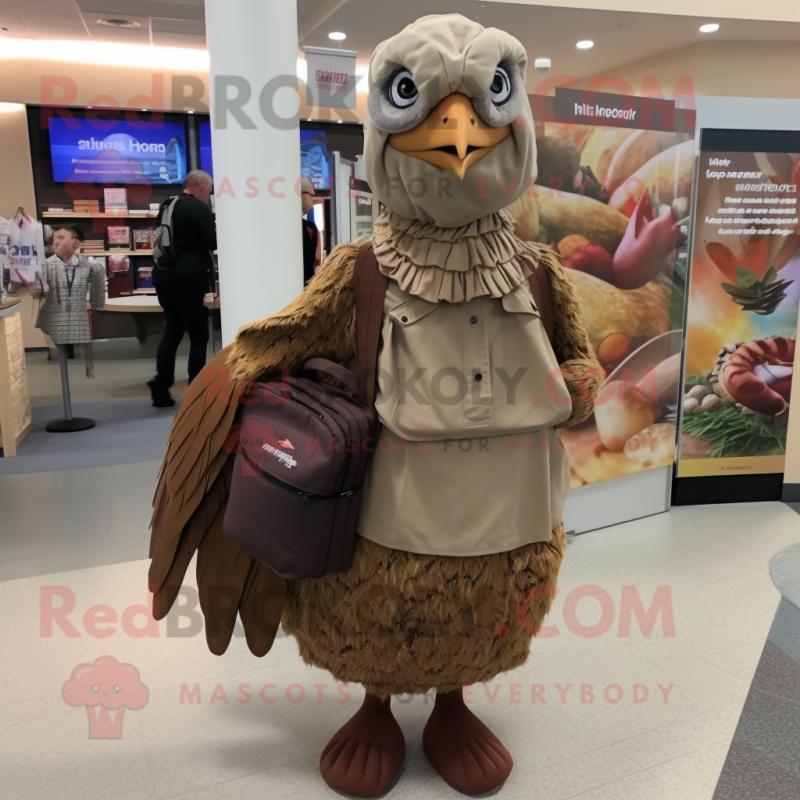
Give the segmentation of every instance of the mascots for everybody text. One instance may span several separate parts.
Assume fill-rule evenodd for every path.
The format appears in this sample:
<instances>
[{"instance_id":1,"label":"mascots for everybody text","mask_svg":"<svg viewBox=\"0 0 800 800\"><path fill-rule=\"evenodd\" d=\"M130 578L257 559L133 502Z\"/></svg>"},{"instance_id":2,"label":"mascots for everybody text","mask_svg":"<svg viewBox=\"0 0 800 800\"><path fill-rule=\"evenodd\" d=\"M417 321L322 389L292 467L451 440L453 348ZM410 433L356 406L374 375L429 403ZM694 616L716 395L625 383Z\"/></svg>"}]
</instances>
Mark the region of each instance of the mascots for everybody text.
<instances>
[{"instance_id":1,"label":"mascots for everybody text","mask_svg":"<svg viewBox=\"0 0 800 800\"><path fill-rule=\"evenodd\" d=\"M197 576L210 650L220 655L228 646L238 613L254 655L268 652L279 621L296 640L304 662L329 670L337 681L364 686L363 706L332 738L320 758L321 775L332 788L358 796L375 796L390 788L405 759L405 741L390 706L392 694L437 692L423 736L424 753L444 781L465 794L479 794L499 787L513 769L510 752L462 701L462 687L489 680L526 662L532 637L549 609L565 547L562 512L570 474L556 428L585 421L603 375L578 317L575 299L560 264L548 248L518 239L506 208L526 191L537 170L534 125L525 90L526 52L514 37L456 15L424 17L377 47L372 59L364 146L369 185L385 207L369 245L342 244L333 251L304 292L280 313L248 325L190 386L173 426L155 500L150 577L155 616L162 618L173 604L192 556L197 553ZM371 265L385 288L382 310L372 322L380 334L375 402L380 428L362 486L352 564L344 571L287 581L222 533L236 456L226 444L240 417L248 387L286 369L296 374L310 358L324 358L353 368L365 320L357 317L356 257ZM268 450L290 464L303 458L303 448L279 442ZM264 509L256 532L267 541L273 532L269 509ZM215 595L219 586L234 587L225 604Z\"/></svg>"}]
</instances>

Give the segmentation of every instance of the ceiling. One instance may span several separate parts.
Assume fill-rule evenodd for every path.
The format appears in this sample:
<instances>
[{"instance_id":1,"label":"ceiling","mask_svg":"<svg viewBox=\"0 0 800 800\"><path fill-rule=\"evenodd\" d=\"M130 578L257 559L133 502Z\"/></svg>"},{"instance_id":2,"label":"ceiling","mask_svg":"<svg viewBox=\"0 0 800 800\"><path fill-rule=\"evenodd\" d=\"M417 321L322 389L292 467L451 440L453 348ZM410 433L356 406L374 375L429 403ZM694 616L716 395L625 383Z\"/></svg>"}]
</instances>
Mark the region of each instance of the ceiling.
<instances>
[{"instance_id":1,"label":"ceiling","mask_svg":"<svg viewBox=\"0 0 800 800\"><path fill-rule=\"evenodd\" d=\"M322 46L339 46L327 38L330 31L343 31L348 35L342 46L359 52L359 61L366 62L377 44L420 16L432 13L463 13L483 24L509 30L523 42L531 58L548 57L552 59L551 75L569 75L579 79L611 71L616 67L695 43L714 41L792 41L800 44L800 23L769 22L717 19L721 24L719 32L709 35L699 34L697 17L547 7L472 0L297 0L299 44ZM0 36L53 40L62 39L199 48L205 48L204 0L171 0L162 3L151 0L0 0L0 28ZM117 18L139 23L135 28L119 29L100 26L97 20ZM596 47L587 51L576 50L575 43L582 39L593 39ZM254 2L281 2L285 0L254 0Z\"/></svg>"},{"instance_id":2,"label":"ceiling","mask_svg":"<svg viewBox=\"0 0 800 800\"><path fill-rule=\"evenodd\" d=\"M32 39L94 40L102 42L139 44L176 47L205 48L205 28L203 0L171 0L167 2L153 2L149 0L0 0L0 27L9 29L0 31L0 35ZM117 29L99 25L98 20L115 18L137 23L137 27Z\"/></svg>"},{"instance_id":3,"label":"ceiling","mask_svg":"<svg viewBox=\"0 0 800 800\"><path fill-rule=\"evenodd\" d=\"M461 13L488 27L492 26L507 30L522 41L530 58L549 57L552 61L551 75L560 74L573 76L579 79L608 72L619 66L692 44L713 41L795 41L800 47L800 23L715 19L722 27L714 34L700 34L698 17L547 7L475 0L348 0L298 0L298 34L303 45L336 47L339 43L328 39L328 32L341 31L348 35L342 46L359 52L359 60L367 58L376 45L419 17L433 13ZM574 45L582 39L592 39L596 45L589 51L578 50ZM319 8L340 6L326 19L319 24Z\"/></svg>"}]
</instances>

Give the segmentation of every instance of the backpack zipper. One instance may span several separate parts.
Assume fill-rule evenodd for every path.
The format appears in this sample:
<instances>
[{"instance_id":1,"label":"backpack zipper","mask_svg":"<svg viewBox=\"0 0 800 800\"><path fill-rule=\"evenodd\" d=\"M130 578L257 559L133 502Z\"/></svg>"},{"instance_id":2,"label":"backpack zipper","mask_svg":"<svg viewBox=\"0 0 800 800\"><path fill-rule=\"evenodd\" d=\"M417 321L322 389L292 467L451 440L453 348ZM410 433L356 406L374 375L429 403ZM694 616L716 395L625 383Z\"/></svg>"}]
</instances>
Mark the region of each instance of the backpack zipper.
<instances>
[{"instance_id":1,"label":"backpack zipper","mask_svg":"<svg viewBox=\"0 0 800 800\"><path fill-rule=\"evenodd\" d=\"M321 420L325 419L324 415L308 405L297 399L292 397L290 393L272 389L272 395L286 399L290 402L317 416Z\"/></svg>"},{"instance_id":2,"label":"backpack zipper","mask_svg":"<svg viewBox=\"0 0 800 800\"><path fill-rule=\"evenodd\" d=\"M327 500L343 498L350 496L360 487L360 485L336 494L324 495L300 489L268 473L250 459L245 451L239 447L239 452L247 463L255 470L259 473L260 477L276 486L292 493L300 497L303 504L307 505L316 500Z\"/></svg>"}]
</instances>

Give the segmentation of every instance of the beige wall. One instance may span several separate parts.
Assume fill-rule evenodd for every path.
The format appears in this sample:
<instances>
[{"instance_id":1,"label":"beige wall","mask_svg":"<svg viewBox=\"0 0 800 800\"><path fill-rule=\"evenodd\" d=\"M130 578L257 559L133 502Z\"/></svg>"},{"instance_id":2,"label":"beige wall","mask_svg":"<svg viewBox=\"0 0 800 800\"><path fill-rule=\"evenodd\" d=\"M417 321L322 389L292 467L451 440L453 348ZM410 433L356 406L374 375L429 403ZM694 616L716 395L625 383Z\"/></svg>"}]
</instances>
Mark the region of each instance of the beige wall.
<instances>
[{"instance_id":1,"label":"beige wall","mask_svg":"<svg viewBox=\"0 0 800 800\"><path fill-rule=\"evenodd\" d=\"M0 176L0 216L8 218L12 217L20 205L32 213L35 209L33 182L25 105L17 105L10 108L0 109Z\"/></svg>"},{"instance_id":2,"label":"beige wall","mask_svg":"<svg viewBox=\"0 0 800 800\"><path fill-rule=\"evenodd\" d=\"M795 0L761 0L755 3L750 0L672 0L667 12L674 15L698 17L712 21L725 18L752 20L800 21L800 4ZM525 5L630 12L639 12L643 10L641 0L510 0L512 2ZM490 2L509 2L509 0L488 0Z\"/></svg>"},{"instance_id":3,"label":"beige wall","mask_svg":"<svg viewBox=\"0 0 800 800\"><path fill-rule=\"evenodd\" d=\"M796 42L765 42L760 41L738 42L719 41L692 45L658 54L650 58L618 67L611 71L616 80L623 86L629 86L632 94L651 95L661 89L668 98L677 89L679 94L691 93L701 96L730 96L768 98L800 98L800 45ZM579 83L582 88L593 81L598 90L604 90L601 75ZM606 91L614 91L615 83L608 81Z\"/></svg>"}]
</instances>

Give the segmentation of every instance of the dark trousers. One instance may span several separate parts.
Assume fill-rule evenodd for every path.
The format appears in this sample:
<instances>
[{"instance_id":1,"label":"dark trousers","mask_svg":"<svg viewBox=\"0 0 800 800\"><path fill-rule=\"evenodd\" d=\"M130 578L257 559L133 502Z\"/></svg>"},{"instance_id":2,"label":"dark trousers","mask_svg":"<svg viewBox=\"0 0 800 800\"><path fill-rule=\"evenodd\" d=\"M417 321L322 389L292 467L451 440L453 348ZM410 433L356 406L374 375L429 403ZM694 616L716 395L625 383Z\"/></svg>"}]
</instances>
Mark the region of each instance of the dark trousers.
<instances>
[{"instance_id":1,"label":"dark trousers","mask_svg":"<svg viewBox=\"0 0 800 800\"><path fill-rule=\"evenodd\" d=\"M168 390L174 382L176 354L184 333L188 333L190 344L188 363L189 382L193 380L205 365L207 345L209 337L208 322L208 309L202 304L205 292L187 291L187 286L174 291L158 291L158 298L165 315L165 330L157 351L156 362L157 373L156 382L160 388Z\"/></svg>"}]
</instances>

